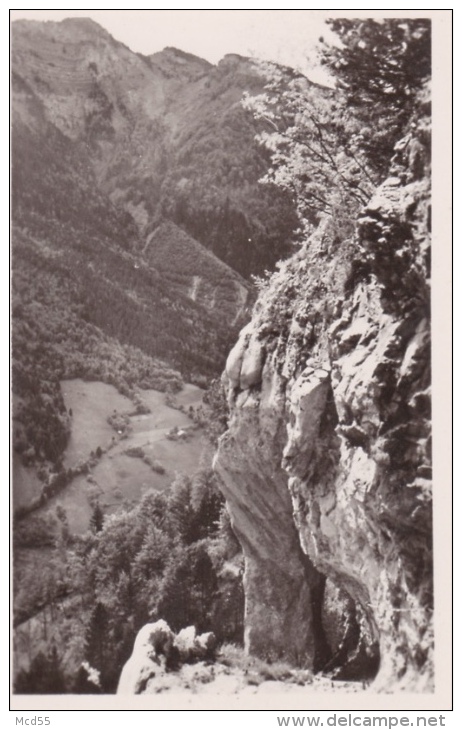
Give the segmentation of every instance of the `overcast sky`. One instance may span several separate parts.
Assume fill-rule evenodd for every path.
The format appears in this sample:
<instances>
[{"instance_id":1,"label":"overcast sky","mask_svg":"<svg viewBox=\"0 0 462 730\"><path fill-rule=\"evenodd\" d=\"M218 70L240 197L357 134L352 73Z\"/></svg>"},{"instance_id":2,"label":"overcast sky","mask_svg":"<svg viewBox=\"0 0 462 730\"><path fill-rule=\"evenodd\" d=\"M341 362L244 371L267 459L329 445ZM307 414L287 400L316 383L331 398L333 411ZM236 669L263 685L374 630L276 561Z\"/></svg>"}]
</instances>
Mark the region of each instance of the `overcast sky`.
<instances>
[{"instance_id":1,"label":"overcast sky","mask_svg":"<svg viewBox=\"0 0 462 730\"><path fill-rule=\"evenodd\" d=\"M227 53L237 53L294 66L309 74L313 80L323 82L325 78L322 70L308 72L307 56L312 55L319 36L328 37L329 33L323 19L329 15L329 11L289 10L11 10L12 19L26 18L38 20L61 20L67 17L90 17L108 30L114 38L124 43L134 51L149 55L169 45L199 56L215 63Z\"/></svg>"}]
</instances>

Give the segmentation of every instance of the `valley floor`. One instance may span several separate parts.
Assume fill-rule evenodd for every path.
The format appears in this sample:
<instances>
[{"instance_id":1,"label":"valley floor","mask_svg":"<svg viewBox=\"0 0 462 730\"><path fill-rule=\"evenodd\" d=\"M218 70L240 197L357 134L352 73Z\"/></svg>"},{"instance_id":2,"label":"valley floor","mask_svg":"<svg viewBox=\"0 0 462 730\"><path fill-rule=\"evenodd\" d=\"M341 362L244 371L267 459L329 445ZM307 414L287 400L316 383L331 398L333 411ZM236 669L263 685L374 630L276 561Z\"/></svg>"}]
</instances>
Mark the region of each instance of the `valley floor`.
<instances>
[{"instance_id":1,"label":"valley floor","mask_svg":"<svg viewBox=\"0 0 462 730\"><path fill-rule=\"evenodd\" d=\"M171 429L191 429L192 421L185 413L166 404L166 394L155 390L140 390L141 401L152 411L146 414L135 414L133 403L110 385L100 382L89 382L76 379L63 381L61 385L66 408L72 412L72 432L63 460L66 469L75 467L89 458L99 447L104 452L89 474L76 476L65 489L47 502L37 513L55 512L58 505L65 509L71 533L82 533L88 529L93 504L97 499L105 514L115 512L120 505L126 508L136 504L148 489L163 490L169 485L177 472L189 474L198 468L202 447L202 436L200 430L189 433L186 440L172 440L167 437ZM26 503L39 493L41 485L33 469L24 467L17 458L14 465L15 506ZM187 383L181 392L175 396L175 404L187 408L200 404L203 390ZM129 414L124 439L106 420L116 414ZM142 457L134 457L126 454L134 449L141 449L147 458L156 461L165 471L154 471Z\"/></svg>"}]
</instances>

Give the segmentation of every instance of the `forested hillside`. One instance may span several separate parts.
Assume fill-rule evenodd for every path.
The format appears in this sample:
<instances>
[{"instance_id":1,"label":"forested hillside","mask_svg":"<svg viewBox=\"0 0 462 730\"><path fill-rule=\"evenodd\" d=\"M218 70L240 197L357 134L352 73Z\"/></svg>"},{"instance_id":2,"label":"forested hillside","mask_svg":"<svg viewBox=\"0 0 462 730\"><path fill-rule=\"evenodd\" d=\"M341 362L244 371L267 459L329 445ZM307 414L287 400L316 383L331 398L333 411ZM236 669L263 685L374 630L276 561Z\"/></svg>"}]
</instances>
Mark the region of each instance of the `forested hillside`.
<instances>
[{"instance_id":1,"label":"forested hillside","mask_svg":"<svg viewBox=\"0 0 462 730\"><path fill-rule=\"evenodd\" d=\"M296 221L290 198L275 186L261 187L257 182L266 171L269 155L254 140L256 128L252 115L245 111L240 102L244 92L262 92L266 79L257 62L237 56L227 56L216 66L170 47L148 58L133 53L91 20L70 19L59 23L44 24L22 21L13 24L13 69L21 84L33 95L34 103L42 107L45 118L68 139L78 144L80 156L91 165L99 188L119 209L130 213L141 236L141 247L164 218L172 220L244 276L271 268L289 248Z\"/></svg>"},{"instance_id":2,"label":"forested hillside","mask_svg":"<svg viewBox=\"0 0 462 730\"><path fill-rule=\"evenodd\" d=\"M167 370L161 359L178 372L170 377L205 384L220 373L230 346L249 314L252 298L252 284L238 274L261 273L289 250L296 216L289 197L275 186L263 187L257 183L267 166L268 155L256 141L254 117L240 103L244 90L261 90L265 81L255 62L230 56L217 66L171 48L147 58L133 53L91 20L68 20L61 23L14 22L12 54L13 126L12 142L14 341L13 388L21 398L15 431L20 453L60 456L68 431L56 379L78 375L114 383L124 391L133 384L167 387L169 379L153 375ZM54 446L37 447L37 441L53 438L41 435L45 403L53 423ZM115 364L121 344L129 353L126 377ZM31 373L31 351L37 354L37 368ZM131 364L141 358L143 366Z\"/></svg>"},{"instance_id":3,"label":"forested hillside","mask_svg":"<svg viewBox=\"0 0 462 730\"><path fill-rule=\"evenodd\" d=\"M149 493L134 510L109 517L95 509L89 531L81 536L70 535L65 514L50 515L47 520L38 516L27 526L21 525L16 532L16 552L21 555L21 547L40 546L39 563L18 562L15 601L15 615L18 624L27 623L17 633L18 656L32 655L33 661L17 668L16 691L20 693L111 693L115 691L122 666L128 657L137 631L152 616L167 616L175 630L194 623L202 631L212 627L221 641L242 641L243 622L242 563L239 546L230 528L222 498L211 470L201 470L191 478L178 477L167 493ZM98 681L91 683L83 666L85 662L97 671ZM38 641L33 635L48 635L48 642Z\"/></svg>"}]
</instances>

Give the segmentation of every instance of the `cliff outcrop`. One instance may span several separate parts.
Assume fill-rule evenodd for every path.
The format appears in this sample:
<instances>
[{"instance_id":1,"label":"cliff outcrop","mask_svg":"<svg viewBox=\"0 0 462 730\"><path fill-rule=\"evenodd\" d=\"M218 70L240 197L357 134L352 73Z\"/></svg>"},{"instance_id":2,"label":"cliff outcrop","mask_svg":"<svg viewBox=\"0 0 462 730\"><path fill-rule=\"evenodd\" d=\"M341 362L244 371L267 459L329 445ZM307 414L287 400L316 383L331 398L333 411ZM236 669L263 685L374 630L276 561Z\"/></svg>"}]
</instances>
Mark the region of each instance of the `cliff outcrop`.
<instances>
[{"instance_id":1,"label":"cliff outcrop","mask_svg":"<svg viewBox=\"0 0 462 730\"><path fill-rule=\"evenodd\" d=\"M261 292L250 324L244 329L228 359L225 378L230 408L229 430L222 436L215 462L234 527L245 553L246 645L249 652L265 657L279 657L349 678L375 677L375 689L428 691L432 686L432 561L429 252L429 119L420 122L397 146L389 177L377 190L358 221L354 235L343 235L335 221L326 219L296 255L281 265Z\"/></svg>"}]
</instances>

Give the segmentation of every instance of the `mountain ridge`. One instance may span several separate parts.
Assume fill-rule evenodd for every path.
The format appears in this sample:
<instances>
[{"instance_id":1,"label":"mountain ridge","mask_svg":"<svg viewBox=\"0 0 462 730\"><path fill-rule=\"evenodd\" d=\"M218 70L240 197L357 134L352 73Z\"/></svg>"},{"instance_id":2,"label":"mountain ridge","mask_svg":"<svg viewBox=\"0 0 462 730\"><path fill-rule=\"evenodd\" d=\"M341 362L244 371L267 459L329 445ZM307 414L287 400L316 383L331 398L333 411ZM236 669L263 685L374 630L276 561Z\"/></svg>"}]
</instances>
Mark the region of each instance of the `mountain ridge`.
<instances>
[{"instance_id":1,"label":"mountain ridge","mask_svg":"<svg viewBox=\"0 0 462 730\"><path fill-rule=\"evenodd\" d=\"M83 143L102 190L134 217L141 236L149 235L161 216L170 219L246 277L274 266L281 254L288 253L296 221L288 196L273 188L262 189L258 182L268 163L267 155L254 140L256 128L251 114L242 109L240 102L244 90L261 91L266 80L256 62L230 53L216 65L189 54L167 48L150 56L135 54L92 21L92 33L86 33L86 23L73 18L71 23L31 24L27 21L14 21L12 32L12 68L42 102L46 118L72 139ZM193 190L193 200L186 205L183 178ZM266 221L270 207L273 211L270 226Z\"/></svg>"}]
</instances>

